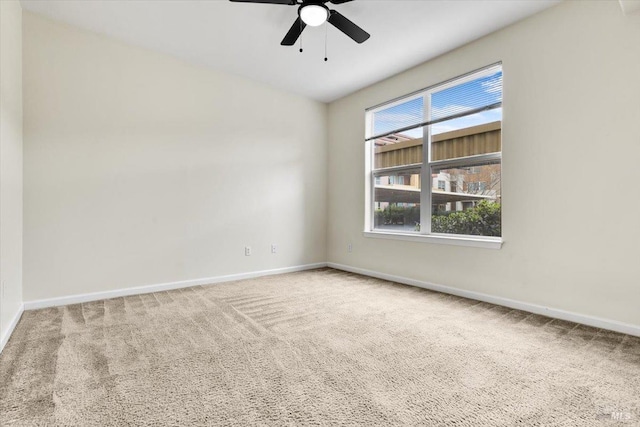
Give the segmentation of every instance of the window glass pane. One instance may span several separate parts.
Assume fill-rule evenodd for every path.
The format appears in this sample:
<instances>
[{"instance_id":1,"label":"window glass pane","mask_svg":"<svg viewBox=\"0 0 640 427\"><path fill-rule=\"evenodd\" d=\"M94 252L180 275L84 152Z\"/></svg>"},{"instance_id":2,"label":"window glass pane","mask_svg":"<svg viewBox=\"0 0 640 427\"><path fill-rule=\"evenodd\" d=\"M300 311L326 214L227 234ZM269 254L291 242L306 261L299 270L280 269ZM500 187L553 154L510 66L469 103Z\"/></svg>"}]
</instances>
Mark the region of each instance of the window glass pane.
<instances>
[{"instance_id":1,"label":"window glass pane","mask_svg":"<svg viewBox=\"0 0 640 427\"><path fill-rule=\"evenodd\" d=\"M463 166L438 169L432 168L432 233L438 233L489 236L501 236L501 166L499 161ZM444 180L444 189L441 188Z\"/></svg>"},{"instance_id":2,"label":"window glass pane","mask_svg":"<svg viewBox=\"0 0 640 427\"><path fill-rule=\"evenodd\" d=\"M491 74L432 93L431 98L431 109L430 120L436 120L478 108L485 107L502 101L502 71L500 70Z\"/></svg>"},{"instance_id":3,"label":"window glass pane","mask_svg":"<svg viewBox=\"0 0 640 427\"><path fill-rule=\"evenodd\" d=\"M374 164L372 168L376 169L422 163L422 141L423 130L419 128L400 133L396 133L374 140ZM421 96L400 103L373 113L374 134L378 135L393 130L420 123L424 121L424 112L423 97Z\"/></svg>"},{"instance_id":4,"label":"window glass pane","mask_svg":"<svg viewBox=\"0 0 640 427\"><path fill-rule=\"evenodd\" d=\"M408 100L377 111L373 113L373 135L378 135L398 129L424 122L424 101L422 96L419 97ZM412 137L421 137L422 129L412 130Z\"/></svg>"},{"instance_id":5,"label":"window glass pane","mask_svg":"<svg viewBox=\"0 0 640 427\"><path fill-rule=\"evenodd\" d=\"M374 180L374 228L378 229L408 232L419 231L420 213L420 171L415 169L410 171L376 176Z\"/></svg>"}]
</instances>

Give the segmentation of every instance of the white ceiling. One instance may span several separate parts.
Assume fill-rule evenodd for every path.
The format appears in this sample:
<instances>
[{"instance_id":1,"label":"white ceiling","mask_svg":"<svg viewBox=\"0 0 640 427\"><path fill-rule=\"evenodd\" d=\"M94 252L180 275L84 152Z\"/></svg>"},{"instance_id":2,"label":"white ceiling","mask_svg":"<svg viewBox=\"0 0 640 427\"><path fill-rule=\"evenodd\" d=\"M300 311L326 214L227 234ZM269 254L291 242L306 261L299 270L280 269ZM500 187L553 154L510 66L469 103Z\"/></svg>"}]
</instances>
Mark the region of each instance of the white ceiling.
<instances>
[{"instance_id":1,"label":"white ceiling","mask_svg":"<svg viewBox=\"0 0 640 427\"><path fill-rule=\"evenodd\" d=\"M371 34L371 39L359 45L330 25L327 32L329 62L324 62L325 27L306 27L302 37L304 53L298 53L299 46L283 47L280 42L297 16L297 7L281 5L236 3L222 0L21 0L25 9L136 45L164 53L218 70L240 75L324 102L332 101L446 52L556 4L560 0L359 0L339 5L330 5Z\"/></svg>"}]
</instances>

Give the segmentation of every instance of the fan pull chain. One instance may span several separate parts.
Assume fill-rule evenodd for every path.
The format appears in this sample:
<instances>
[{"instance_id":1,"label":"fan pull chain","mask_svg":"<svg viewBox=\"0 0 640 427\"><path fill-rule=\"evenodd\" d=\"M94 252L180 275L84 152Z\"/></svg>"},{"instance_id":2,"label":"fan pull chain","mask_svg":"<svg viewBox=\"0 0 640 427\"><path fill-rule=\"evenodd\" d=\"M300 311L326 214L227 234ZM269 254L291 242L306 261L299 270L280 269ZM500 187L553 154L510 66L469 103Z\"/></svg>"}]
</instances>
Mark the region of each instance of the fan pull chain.
<instances>
[{"instance_id":1,"label":"fan pull chain","mask_svg":"<svg viewBox=\"0 0 640 427\"><path fill-rule=\"evenodd\" d=\"M302 41L302 35L303 29L304 29L302 20L300 20L300 34L299 38L300 42L300 47L299 52L301 53L303 52Z\"/></svg>"},{"instance_id":2,"label":"fan pull chain","mask_svg":"<svg viewBox=\"0 0 640 427\"><path fill-rule=\"evenodd\" d=\"M328 61L327 48L327 43L328 35L327 37L328 31L328 23L329 22L325 21L325 54L324 61L326 62Z\"/></svg>"}]
</instances>

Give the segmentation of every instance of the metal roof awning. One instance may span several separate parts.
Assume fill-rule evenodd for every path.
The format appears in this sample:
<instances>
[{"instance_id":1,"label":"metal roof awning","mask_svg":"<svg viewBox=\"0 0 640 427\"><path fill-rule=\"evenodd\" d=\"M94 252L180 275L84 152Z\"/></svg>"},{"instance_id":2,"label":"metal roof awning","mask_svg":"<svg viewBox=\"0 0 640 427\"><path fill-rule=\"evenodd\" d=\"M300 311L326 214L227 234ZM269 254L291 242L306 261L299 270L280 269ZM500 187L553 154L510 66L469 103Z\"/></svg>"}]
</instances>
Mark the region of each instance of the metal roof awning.
<instances>
[{"instance_id":1,"label":"metal roof awning","mask_svg":"<svg viewBox=\"0 0 640 427\"><path fill-rule=\"evenodd\" d=\"M375 185L375 202L402 203L411 203L416 204L420 203L420 189L412 186L392 185L394 186ZM438 190L432 190L432 204L442 204L458 202L466 202L486 200L495 200L495 196L471 194L463 193L449 192Z\"/></svg>"}]
</instances>

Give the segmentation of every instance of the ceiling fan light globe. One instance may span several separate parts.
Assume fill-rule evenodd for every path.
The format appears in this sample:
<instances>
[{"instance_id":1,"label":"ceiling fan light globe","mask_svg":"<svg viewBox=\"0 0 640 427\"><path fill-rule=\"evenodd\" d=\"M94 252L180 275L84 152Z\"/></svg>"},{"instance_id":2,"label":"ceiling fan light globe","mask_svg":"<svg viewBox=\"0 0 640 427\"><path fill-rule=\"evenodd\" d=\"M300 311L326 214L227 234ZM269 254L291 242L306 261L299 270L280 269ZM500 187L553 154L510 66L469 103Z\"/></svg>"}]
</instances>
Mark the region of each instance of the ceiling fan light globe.
<instances>
[{"instance_id":1,"label":"ceiling fan light globe","mask_svg":"<svg viewBox=\"0 0 640 427\"><path fill-rule=\"evenodd\" d=\"M318 26L323 24L328 18L329 13L326 7L319 5L312 5L303 6L300 10L300 17L304 23L310 26Z\"/></svg>"}]
</instances>

